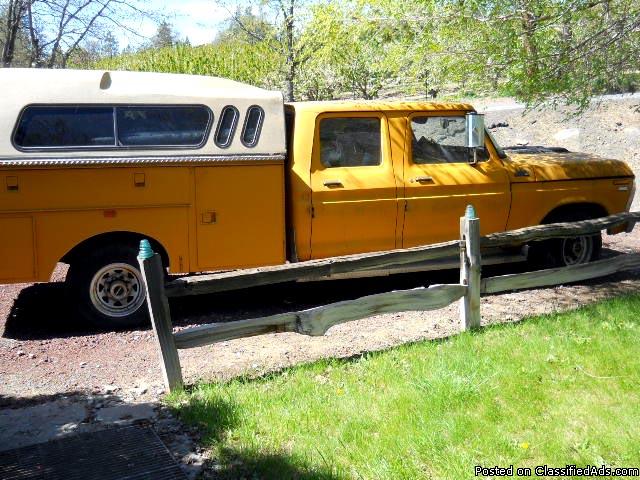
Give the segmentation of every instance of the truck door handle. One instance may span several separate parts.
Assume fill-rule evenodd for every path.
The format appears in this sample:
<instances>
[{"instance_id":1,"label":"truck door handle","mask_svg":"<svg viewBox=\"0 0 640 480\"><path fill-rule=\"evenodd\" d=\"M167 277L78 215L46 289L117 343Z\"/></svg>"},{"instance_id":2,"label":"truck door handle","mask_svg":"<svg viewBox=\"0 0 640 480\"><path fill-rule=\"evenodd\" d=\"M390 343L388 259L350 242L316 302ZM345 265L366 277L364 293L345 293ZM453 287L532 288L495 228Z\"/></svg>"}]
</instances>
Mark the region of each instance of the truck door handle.
<instances>
[{"instance_id":1,"label":"truck door handle","mask_svg":"<svg viewBox=\"0 0 640 480\"><path fill-rule=\"evenodd\" d=\"M343 187L343 185L341 181L337 180L327 180L323 182L323 185L326 187L332 188Z\"/></svg>"},{"instance_id":2,"label":"truck door handle","mask_svg":"<svg viewBox=\"0 0 640 480\"><path fill-rule=\"evenodd\" d=\"M433 183L434 181L432 177L430 176L419 176L409 180L413 183Z\"/></svg>"}]
</instances>

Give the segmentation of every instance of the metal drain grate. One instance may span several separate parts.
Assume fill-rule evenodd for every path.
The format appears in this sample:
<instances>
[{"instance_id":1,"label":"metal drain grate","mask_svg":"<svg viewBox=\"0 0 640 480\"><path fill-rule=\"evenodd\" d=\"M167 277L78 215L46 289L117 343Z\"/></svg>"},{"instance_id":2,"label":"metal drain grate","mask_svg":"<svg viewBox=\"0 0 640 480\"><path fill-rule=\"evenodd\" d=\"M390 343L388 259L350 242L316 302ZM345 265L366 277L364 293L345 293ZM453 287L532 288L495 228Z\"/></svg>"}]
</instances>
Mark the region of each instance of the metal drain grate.
<instances>
[{"instance_id":1,"label":"metal drain grate","mask_svg":"<svg viewBox=\"0 0 640 480\"><path fill-rule=\"evenodd\" d=\"M0 479L5 480L34 480L38 479L55 480L147 480L185 480L186 477L154 431L149 427L132 426L75 435L31 446L0 452Z\"/></svg>"}]
</instances>

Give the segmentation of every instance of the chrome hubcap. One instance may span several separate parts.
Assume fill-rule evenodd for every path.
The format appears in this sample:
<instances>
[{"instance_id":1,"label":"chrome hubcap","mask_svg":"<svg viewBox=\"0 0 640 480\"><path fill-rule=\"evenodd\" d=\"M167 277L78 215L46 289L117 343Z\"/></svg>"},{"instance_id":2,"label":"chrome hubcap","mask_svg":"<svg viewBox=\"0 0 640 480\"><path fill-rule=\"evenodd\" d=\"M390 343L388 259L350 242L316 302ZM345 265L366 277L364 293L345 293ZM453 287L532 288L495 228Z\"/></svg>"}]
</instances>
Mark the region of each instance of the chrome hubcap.
<instances>
[{"instance_id":1,"label":"chrome hubcap","mask_svg":"<svg viewBox=\"0 0 640 480\"><path fill-rule=\"evenodd\" d=\"M93 306L102 314L112 317L125 317L137 311L144 302L145 298L145 293L139 270L127 263L115 263L107 265L98 271L91 280L90 289L90 296Z\"/></svg>"},{"instance_id":2,"label":"chrome hubcap","mask_svg":"<svg viewBox=\"0 0 640 480\"><path fill-rule=\"evenodd\" d=\"M586 236L582 236L578 237L564 239L562 243L562 251L563 261L565 265L574 265L586 263L590 260L593 250L593 238Z\"/></svg>"}]
</instances>

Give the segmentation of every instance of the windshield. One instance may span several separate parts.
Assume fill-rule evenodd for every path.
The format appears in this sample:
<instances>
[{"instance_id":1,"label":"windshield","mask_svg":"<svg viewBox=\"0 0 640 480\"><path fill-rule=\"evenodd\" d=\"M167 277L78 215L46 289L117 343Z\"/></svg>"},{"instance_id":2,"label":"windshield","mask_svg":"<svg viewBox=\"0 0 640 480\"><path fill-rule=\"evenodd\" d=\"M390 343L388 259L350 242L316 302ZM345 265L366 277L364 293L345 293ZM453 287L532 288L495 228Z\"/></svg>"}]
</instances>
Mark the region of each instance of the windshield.
<instances>
[{"instance_id":1,"label":"windshield","mask_svg":"<svg viewBox=\"0 0 640 480\"><path fill-rule=\"evenodd\" d=\"M491 132L487 129L485 129L487 135L490 141L493 145L496 151L496 152L500 158L505 158L508 156L505 152L499 145L493 136Z\"/></svg>"}]
</instances>

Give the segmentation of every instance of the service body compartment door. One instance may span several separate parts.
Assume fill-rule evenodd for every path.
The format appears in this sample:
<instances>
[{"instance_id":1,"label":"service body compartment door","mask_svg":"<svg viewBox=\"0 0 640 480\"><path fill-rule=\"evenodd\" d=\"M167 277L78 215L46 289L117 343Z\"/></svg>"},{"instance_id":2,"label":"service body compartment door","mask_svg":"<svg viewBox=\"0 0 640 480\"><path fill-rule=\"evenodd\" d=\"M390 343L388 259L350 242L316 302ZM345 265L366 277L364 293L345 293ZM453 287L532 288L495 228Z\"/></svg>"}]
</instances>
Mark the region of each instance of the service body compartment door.
<instances>
[{"instance_id":1,"label":"service body compartment door","mask_svg":"<svg viewBox=\"0 0 640 480\"><path fill-rule=\"evenodd\" d=\"M386 118L383 114L374 112L322 114L317 118L311 169L312 203L312 236L311 243L312 259L348 254L392 249L396 246L395 241L397 210L396 184L389 146L389 136Z\"/></svg>"},{"instance_id":2,"label":"service body compartment door","mask_svg":"<svg viewBox=\"0 0 640 480\"><path fill-rule=\"evenodd\" d=\"M2 232L0 239L0 283L7 282L14 282L24 280L32 280L35 276L34 241L33 217L9 217L7 218L0 218L0 232Z\"/></svg>"},{"instance_id":3,"label":"service body compartment door","mask_svg":"<svg viewBox=\"0 0 640 480\"><path fill-rule=\"evenodd\" d=\"M284 177L283 179L283 162L257 161L248 165L239 165L196 167L195 174L197 253L197 271L231 268L239 268L280 264L285 262Z\"/></svg>"},{"instance_id":4,"label":"service body compartment door","mask_svg":"<svg viewBox=\"0 0 640 480\"><path fill-rule=\"evenodd\" d=\"M475 165L468 163L470 150L465 147L465 121L464 112L414 113L408 118L405 151L404 182L405 214L403 232L403 248L451 240L459 238L459 218L464 215L466 206L470 204L474 206L480 219L481 231L483 235L505 229L509 213L511 195L508 175L501 162L494 154L493 149L486 149L490 154L482 152L479 162Z\"/></svg>"}]
</instances>

